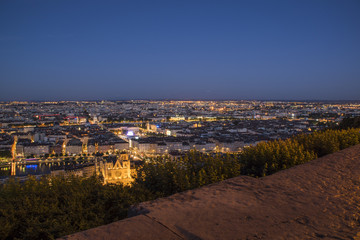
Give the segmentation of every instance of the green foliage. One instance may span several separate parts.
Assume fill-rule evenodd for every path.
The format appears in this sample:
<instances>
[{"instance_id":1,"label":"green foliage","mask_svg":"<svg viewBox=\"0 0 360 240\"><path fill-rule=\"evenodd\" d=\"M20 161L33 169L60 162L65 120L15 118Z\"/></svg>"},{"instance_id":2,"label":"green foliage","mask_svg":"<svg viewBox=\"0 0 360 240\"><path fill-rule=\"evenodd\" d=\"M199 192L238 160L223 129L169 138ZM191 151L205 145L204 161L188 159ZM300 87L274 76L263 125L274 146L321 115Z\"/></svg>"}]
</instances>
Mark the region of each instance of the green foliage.
<instances>
[{"instance_id":1,"label":"green foliage","mask_svg":"<svg viewBox=\"0 0 360 240\"><path fill-rule=\"evenodd\" d=\"M356 128L360 128L360 116L356 117L348 117L344 118L340 124L339 123L339 128L342 129Z\"/></svg>"},{"instance_id":2,"label":"green foliage","mask_svg":"<svg viewBox=\"0 0 360 240\"><path fill-rule=\"evenodd\" d=\"M182 158L172 161L165 159L158 158L146 163L138 169L138 178L136 179L137 183L150 191L160 197L169 195L178 192L199 187L208 184L221 181L225 179L240 175L241 164L239 162L236 155L220 154L204 154L196 151L192 151Z\"/></svg>"},{"instance_id":3,"label":"green foliage","mask_svg":"<svg viewBox=\"0 0 360 240\"><path fill-rule=\"evenodd\" d=\"M349 129L347 130L328 130L307 135L301 135L285 140L279 140L259 143L258 145L247 148L241 153L237 154L206 154L194 151L187 154L182 158L174 161L162 158L153 159L138 169L138 173L137 184L148 190L158 197L168 196L174 193L198 187L240 175L240 174L258 177L266 176L291 167L308 162L314 159L343 149L360 143L360 134L359 129Z\"/></svg>"},{"instance_id":4,"label":"green foliage","mask_svg":"<svg viewBox=\"0 0 360 240\"><path fill-rule=\"evenodd\" d=\"M315 132L309 135L304 134L294 137L294 139L304 146L306 150L315 152L318 157L324 156L357 144L359 144L360 140L360 133L359 129L351 129L353 128L345 130L327 130L320 132Z\"/></svg>"},{"instance_id":5,"label":"green foliage","mask_svg":"<svg viewBox=\"0 0 360 240\"><path fill-rule=\"evenodd\" d=\"M88 178L76 177L74 176L69 178L59 177L44 177L38 180L32 177L24 183L20 183L12 179L0 186L0 239L51 239L72 233L112 222L126 217L128 207L133 204L151 198L146 194L146 190L140 191L140 189L121 185L103 185L96 176Z\"/></svg>"},{"instance_id":6,"label":"green foliage","mask_svg":"<svg viewBox=\"0 0 360 240\"><path fill-rule=\"evenodd\" d=\"M266 142L262 142L255 146L245 149L241 156L241 161L244 165L244 168L242 170L242 174L247 175L259 177L269 175L276 172L280 170L286 169L294 166L300 164L310 161L316 158L316 154L312 151L305 150L303 145L299 144L300 143L293 139L289 139L287 140L281 140Z\"/></svg>"},{"instance_id":7,"label":"green foliage","mask_svg":"<svg viewBox=\"0 0 360 240\"><path fill-rule=\"evenodd\" d=\"M260 143L256 146L245 149L240 155L241 162L244 166L241 173L247 175L258 177L265 176L290 167L310 161L318 157L321 157L360 143L360 129L348 129L346 130L327 130L310 134L302 134L286 140L281 140L265 142Z\"/></svg>"}]
</instances>

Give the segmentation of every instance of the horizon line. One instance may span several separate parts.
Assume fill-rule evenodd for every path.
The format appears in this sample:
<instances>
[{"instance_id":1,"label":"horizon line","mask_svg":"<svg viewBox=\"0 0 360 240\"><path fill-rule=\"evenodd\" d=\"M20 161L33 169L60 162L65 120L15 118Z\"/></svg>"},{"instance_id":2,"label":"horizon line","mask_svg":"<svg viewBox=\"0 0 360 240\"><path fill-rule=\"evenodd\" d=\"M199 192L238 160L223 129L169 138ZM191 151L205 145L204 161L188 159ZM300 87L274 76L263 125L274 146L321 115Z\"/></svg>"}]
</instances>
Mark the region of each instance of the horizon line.
<instances>
[{"instance_id":1,"label":"horizon line","mask_svg":"<svg viewBox=\"0 0 360 240\"><path fill-rule=\"evenodd\" d=\"M70 100L46 100L42 99L36 100L0 100L1 103L8 102L99 102L104 101L117 102L136 101L205 101L220 101L218 102L225 101L257 101L272 102L270 101L277 102L360 102L360 99L357 100L353 99L301 99L303 100L297 99L225 99L227 98L221 99L195 99L197 98L189 99L185 99L157 98L140 98L136 99L127 98L123 99L92 99Z\"/></svg>"}]
</instances>

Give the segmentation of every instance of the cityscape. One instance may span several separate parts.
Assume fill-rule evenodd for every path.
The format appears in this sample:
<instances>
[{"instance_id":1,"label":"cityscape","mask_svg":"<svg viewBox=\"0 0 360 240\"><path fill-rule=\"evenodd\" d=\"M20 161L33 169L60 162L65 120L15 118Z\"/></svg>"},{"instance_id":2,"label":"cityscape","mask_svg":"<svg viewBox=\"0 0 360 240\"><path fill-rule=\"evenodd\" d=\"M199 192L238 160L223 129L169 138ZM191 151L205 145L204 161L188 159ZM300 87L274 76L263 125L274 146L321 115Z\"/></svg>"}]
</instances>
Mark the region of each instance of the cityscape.
<instances>
[{"instance_id":1,"label":"cityscape","mask_svg":"<svg viewBox=\"0 0 360 240\"><path fill-rule=\"evenodd\" d=\"M360 102L299 102L277 101L158 101L133 100L129 101L100 101L88 102L84 101L38 102L1 102L0 114L1 138L0 147L2 155L1 177L4 181L11 175L26 177L30 174L41 176L43 174L75 173L82 176L91 176L95 171L103 176L105 182L129 183L131 177L130 162L134 173L135 165L154 157L165 156L172 158L179 157L192 150L208 153L237 153L247 147L254 146L263 141L286 139L298 134L306 134L324 129L325 127L336 126L343 118L360 116ZM124 173L113 174L112 180L104 170L114 168L115 162L119 154L129 155L125 159L129 162ZM113 166L101 167L113 161Z\"/></svg>"},{"instance_id":2,"label":"cityscape","mask_svg":"<svg viewBox=\"0 0 360 240\"><path fill-rule=\"evenodd\" d=\"M179 1L149 0L122 1L42 0L1 0L0 5L0 240L84 240L125 239L168 240L345 239L360 240L360 0L271 0L183 0Z\"/></svg>"}]
</instances>

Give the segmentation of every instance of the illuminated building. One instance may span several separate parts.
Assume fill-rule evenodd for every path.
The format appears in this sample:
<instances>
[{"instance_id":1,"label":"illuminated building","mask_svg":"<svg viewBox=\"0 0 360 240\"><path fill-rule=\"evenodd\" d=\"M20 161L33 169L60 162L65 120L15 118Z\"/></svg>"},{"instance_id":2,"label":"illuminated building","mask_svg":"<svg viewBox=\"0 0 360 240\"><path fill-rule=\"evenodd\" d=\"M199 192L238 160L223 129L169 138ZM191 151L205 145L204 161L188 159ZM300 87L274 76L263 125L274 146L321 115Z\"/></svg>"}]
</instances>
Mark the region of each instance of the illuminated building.
<instances>
[{"instance_id":1,"label":"illuminated building","mask_svg":"<svg viewBox=\"0 0 360 240\"><path fill-rule=\"evenodd\" d=\"M116 184L121 183L127 185L132 183L134 179L131 176L131 171L130 162L128 154L121 154L119 158L114 161L101 161L99 167L99 171L103 177L104 179L104 184Z\"/></svg>"}]
</instances>

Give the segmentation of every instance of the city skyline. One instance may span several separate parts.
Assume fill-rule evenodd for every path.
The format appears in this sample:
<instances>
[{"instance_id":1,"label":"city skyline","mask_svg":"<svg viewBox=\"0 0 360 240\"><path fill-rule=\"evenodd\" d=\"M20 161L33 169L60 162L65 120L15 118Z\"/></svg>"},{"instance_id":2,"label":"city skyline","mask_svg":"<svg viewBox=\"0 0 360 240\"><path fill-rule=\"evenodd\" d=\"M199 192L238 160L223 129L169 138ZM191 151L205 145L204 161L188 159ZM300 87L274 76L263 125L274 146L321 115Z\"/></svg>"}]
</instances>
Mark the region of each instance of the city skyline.
<instances>
[{"instance_id":1,"label":"city skyline","mask_svg":"<svg viewBox=\"0 0 360 240\"><path fill-rule=\"evenodd\" d=\"M39 1L1 1L0 9L0 101L119 100L143 99L170 100L314 100L360 100L360 44L360 3L356 1L214 1L184 1L180 2L156 1L106 1L63 1L59 2Z\"/></svg>"}]
</instances>

